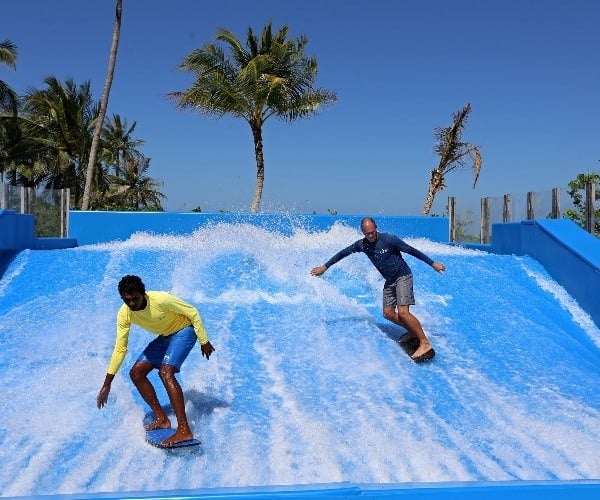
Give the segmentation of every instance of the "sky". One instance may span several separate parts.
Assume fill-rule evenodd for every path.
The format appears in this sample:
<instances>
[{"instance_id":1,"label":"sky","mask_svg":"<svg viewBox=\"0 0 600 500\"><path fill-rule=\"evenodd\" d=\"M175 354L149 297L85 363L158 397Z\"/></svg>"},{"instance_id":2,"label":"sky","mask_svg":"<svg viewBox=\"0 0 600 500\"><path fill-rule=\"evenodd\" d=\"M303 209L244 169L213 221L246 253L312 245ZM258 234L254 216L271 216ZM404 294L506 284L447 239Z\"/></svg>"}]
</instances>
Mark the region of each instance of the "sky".
<instances>
[{"instance_id":1,"label":"sky","mask_svg":"<svg viewBox=\"0 0 600 500\"><path fill-rule=\"evenodd\" d=\"M466 167L447 176L447 188L436 196L433 213L442 214L449 196L456 196L458 208L462 201L546 191L560 186L565 200L567 184L580 173L600 172L600 2L589 0L370 0L304 0L300 2L281 0L221 0L217 3L198 0L124 0L120 41L108 112L136 123L135 137L144 141L141 152L151 160L148 175L161 182L167 211L248 211L257 179L251 129L245 121L228 117L219 119L176 109L165 94L188 89L194 76L177 68L191 51L213 41L219 28L227 28L244 41L249 27L257 34L271 20L275 29L288 25L291 37L307 36L305 54L318 59L317 87L336 92L339 101L310 119L291 123L270 119L263 128L265 179L261 212L413 215L422 213L431 171L439 161L433 150L435 129L452 125L452 115L470 102L472 109L462 140L481 147L483 164L477 185L473 190L473 172ZM31 88L44 89L44 78L54 76L63 81L71 78L78 84L90 80L94 96L99 101L105 81L114 21L115 0L3 0L0 39L11 39L19 48L16 71L0 66L0 78L20 94Z\"/></svg>"}]
</instances>

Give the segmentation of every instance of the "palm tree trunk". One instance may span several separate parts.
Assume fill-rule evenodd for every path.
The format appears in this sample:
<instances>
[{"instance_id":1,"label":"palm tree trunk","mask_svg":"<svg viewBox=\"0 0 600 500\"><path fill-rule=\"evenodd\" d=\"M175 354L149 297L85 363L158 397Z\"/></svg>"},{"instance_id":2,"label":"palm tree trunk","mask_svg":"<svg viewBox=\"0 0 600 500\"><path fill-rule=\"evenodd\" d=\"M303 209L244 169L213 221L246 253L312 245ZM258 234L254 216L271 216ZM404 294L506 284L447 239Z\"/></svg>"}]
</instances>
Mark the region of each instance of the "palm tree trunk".
<instances>
[{"instance_id":1,"label":"palm tree trunk","mask_svg":"<svg viewBox=\"0 0 600 500\"><path fill-rule=\"evenodd\" d=\"M428 215L431 209L434 200L435 194L436 194L432 185L430 185L428 191L424 207L421 214L425 216Z\"/></svg>"},{"instance_id":2,"label":"palm tree trunk","mask_svg":"<svg viewBox=\"0 0 600 500\"><path fill-rule=\"evenodd\" d=\"M257 168L257 175L255 191L250 211L252 214L257 213L261 203L264 180L264 159L263 150L262 131L260 126L255 126L251 125L254 140L256 164Z\"/></svg>"},{"instance_id":3,"label":"palm tree trunk","mask_svg":"<svg viewBox=\"0 0 600 500\"><path fill-rule=\"evenodd\" d=\"M421 215L429 215L435 196L437 192L443 190L445 186L444 183L445 180L443 174L440 173L440 169L444 167L440 165L437 169L432 171L431 174L430 184L428 190L424 207Z\"/></svg>"},{"instance_id":4,"label":"palm tree trunk","mask_svg":"<svg viewBox=\"0 0 600 500\"><path fill-rule=\"evenodd\" d=\"M113 80L117 51L120 38L120 34L122 7L122 0L116 0L115 20L107 75L100 104L99 115L96 123L86 174L86 179L82 205L82 210L88 210L90 203L91 194L94 171L99 145L100 136L108 104L109 95Z\"/></svg>"}]
</instances>

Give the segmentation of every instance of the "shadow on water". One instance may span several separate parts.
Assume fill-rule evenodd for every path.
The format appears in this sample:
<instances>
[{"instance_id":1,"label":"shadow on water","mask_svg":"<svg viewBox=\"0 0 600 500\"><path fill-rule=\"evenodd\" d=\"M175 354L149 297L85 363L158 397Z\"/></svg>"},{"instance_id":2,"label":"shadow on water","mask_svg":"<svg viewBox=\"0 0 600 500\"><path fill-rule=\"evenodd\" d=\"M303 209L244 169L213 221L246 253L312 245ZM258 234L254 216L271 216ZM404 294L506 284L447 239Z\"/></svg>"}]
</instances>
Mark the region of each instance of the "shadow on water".
<instances>
[{"instance_id":1,"label":"shadow on water","mask_svg":"<svg viewBox=\"0 0 600 500\"><path fill-rule=\"evenodd\" d=\"M400 343L400 339L408 332L404 329L391 323L385 323L374 321L372 317L358 316L346 316L336 318L328 319L323 322L329 326L346 323L351 324L365 322L367 322L374 325L391 340L398 345L407 356L411 357L418 348L418 341L415 339Z\"/></svg>"},{"instance_id":2,"label":"shadow on water","mask_svg":"<svg viewBox=\"0 0 600 500\"><path fill-rule=\"evenodd\" d=\"M0 250L0 279L3 277L5 272L16 256L20 252L11 250L5 251Z\"/></svg>"},{"instance_id":3,"label":"shadow on water","mask_svg":"<svg viewBox=\"0 0 600 500\"><path fill-rule=\"evenodd\" d=\"M404 342L400 342L400 339L407 333L406 330L398 326L391 324L386 324L377 322L376 325L387 337L399 345L399 346L406 355L410 357L415 353L419 346L419 343L417 339L412 339Z\"/></svg>"},{"instance_id":4,"label":"shadow on water","mask_svg":"<svg viewBox=\"0 0 600 500\"><path fill-rule=\"evenodd\" d=\"M231 407L229 403L218 398L213 397L194 389L191 389L184 392L185 401L191 403L193 410L188 412L188 418L193 421L197 418L206 417L210 416L216 408L226 408ZM205 451L202 445L178 448L162 449L166 454L173 457L196 458L204 455ZM143 421L144 425L149 424L155 418L152 410L145 413ZM171 404L163 404L162 406L167 415L172 416L175 414ZM176 424L174 423L172 417L172 424Z\"/></svg>"},{"instance_id":5,"label":"shadow on water","mask_svg":"<svg viewBox=\"0 0 600 500\"><path fill-rule=\"evenodd\" d=\"M193 407L193 410L188 412L188 418L192 419L196 417L208 417L218 408L227 408L231 406L230 403L203 393L195 389L191 389L184 391L184 398L186 402L190 402ZM154 419L154 415L152 411L147 411L144 416L144 425L148 424ZM163 404L162 406L167 415L173 415L174 411L171 404Z\"/></svg>"},{"instance_id":6,"label":"shadow on water","mask_svg":"<svg viewBox=\"0 0 600 500\"><path fill-rule=\"evenodd\" d=\"M194 389L186 390L184 394L185 399L190 401L194 408L196 414L200 416L209 416L218 408L227 408L231 406L229 402L211 396Z\"/></svg>"},{"instance_id":7,"label":"shadow on water","mask_svg":"<svg viewBox=\"0 0 600 500\"><path fill-rule=\"evenodd\" d=\"M398 326L391 324L377 322L376 325L378 329L382 331L386 336L395 342L399 342L401 337L406 334L406 330Z\"/></svg>"}]
</instances>

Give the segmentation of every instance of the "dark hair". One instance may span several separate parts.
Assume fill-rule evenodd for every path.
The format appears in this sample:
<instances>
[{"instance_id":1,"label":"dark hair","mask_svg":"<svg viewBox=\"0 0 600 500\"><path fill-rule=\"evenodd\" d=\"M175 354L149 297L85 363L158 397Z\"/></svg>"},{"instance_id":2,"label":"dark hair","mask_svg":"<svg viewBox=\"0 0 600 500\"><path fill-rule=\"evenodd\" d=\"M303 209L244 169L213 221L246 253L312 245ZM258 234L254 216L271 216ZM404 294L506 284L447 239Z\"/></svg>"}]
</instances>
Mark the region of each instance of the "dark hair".
<instances>
[{"instance_id":1,"label":"dark hair","mask_svg":"<svg viewBox=\"0 0 600 500\"><path fill-rule=\"evenodd\" d=\"M138 292L143 295L145 294L145 286L142 281L138 276L132 275L125 275L120 281L118 285L118 290L121 295L124 293L131 293Z\"/></svg>"}]
</instances>

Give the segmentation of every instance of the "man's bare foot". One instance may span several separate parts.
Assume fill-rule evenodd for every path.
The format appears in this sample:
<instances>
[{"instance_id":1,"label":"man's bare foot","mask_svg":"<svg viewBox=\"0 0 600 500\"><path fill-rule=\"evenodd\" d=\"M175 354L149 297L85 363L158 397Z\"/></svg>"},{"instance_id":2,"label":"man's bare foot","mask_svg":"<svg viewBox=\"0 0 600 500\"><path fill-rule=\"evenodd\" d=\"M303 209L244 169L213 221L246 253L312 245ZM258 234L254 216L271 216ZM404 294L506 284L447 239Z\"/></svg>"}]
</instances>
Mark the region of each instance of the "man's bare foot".
<instances>
[{"instance_id":1,"label":"man's bare foot","mask_svg":"<svg viewBox=\"0 0 600 500\"><path fill-rule=\"evenodd\" d=\"M432 346L429 342L421 341L420 345L419 346L416 351L412 354L411 358L414 360L421 357L422 356L432 350Z\"/></svg>"},{"instance_id":2,"label":"man's bare foot","mask_svg":"<svg viewBox=\"0 0 600 500\"><path fill-rule=\"evenodd\" d=\"M187 441L194 439L193 435L190 430L186 431L180 430L178 429L171 437L167 438L161 442L161 446L170 446L176 443Z\"/></svg>"},{"instance_id":3,"label":"man's bare foot","mask_svg":"<svg viewBox=\"0 0 600 500\"><path fill-rule=\"evenodd\" d=\"M166 417L161 418L157 418L153 421L145 426L145 430L148 431L165 428L169 428L171 427L171 423L168 417L164 416Z\"/></svg>"}]
</instances>

